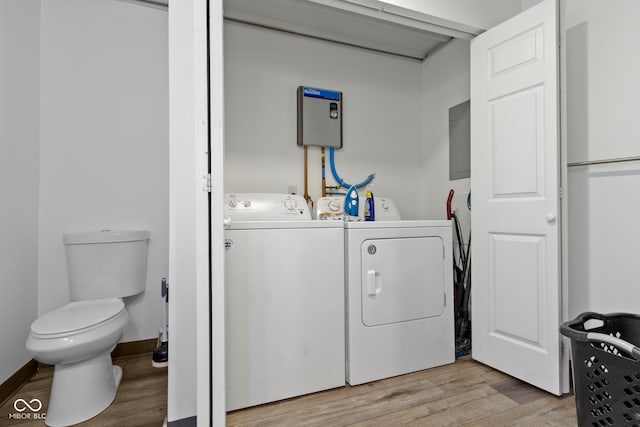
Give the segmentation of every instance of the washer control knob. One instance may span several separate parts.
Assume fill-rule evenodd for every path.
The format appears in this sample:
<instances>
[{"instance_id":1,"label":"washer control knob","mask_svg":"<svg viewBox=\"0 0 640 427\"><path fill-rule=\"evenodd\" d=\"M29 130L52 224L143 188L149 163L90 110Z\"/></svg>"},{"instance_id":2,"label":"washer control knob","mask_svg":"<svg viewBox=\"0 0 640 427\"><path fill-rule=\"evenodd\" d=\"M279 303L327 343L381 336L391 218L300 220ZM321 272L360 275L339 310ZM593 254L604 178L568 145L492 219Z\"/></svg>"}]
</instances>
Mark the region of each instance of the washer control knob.
<instances>
[{"instance_id":1,"label":"washer control knob","mask_svg":"<svg viewBox=\"0 0 640 427\"><path fill-rule=\"evenodd\" d=\"M331 200L328 204L328 208L332 211L335 212L339 211L340 207L340 203L339 202L335 200Z\"/></svg>"},{"instance_id":2,"label":"washer control knob","mask_svg":"<svg viewBox=\"0 0 640 427\"><path fill-rule=\"evenodd\" d=\"M289 210L293 210L296 209L297 205L297 202L293 199L287 199L285 200L284 201L284 207Z\"/></svg>"},{"instance_id":3,"label":"washer control knob","mask_svg":"<svg viewBox=\"0 0 640 427\"><path fill-rule=\"evenodd\" d=\"M244 207L248 208L251 207L251 201L244 201L243 203Z\"/></svg>"},{"instance_id":4,"label":"washer control knob","mask_svg":"<svg viewBox=\"0 0 640 427\"><path fill-rule=\"evenodd\" d=\"M237 205L237 201L235 199L231 199L228 201L228 205L233 208L235 208Z\"/></svg>"},{"instance_id":5,"label":"washer control knob","mask_svg":"<svg viewBox=\"0 0 640 427\"><path fill-rule=\"evenodd\" d=\"M385 202L383 202L382 205L381 205L384 210L388 210L389 209L389 205Z\"/></svg>"}]
</instances>

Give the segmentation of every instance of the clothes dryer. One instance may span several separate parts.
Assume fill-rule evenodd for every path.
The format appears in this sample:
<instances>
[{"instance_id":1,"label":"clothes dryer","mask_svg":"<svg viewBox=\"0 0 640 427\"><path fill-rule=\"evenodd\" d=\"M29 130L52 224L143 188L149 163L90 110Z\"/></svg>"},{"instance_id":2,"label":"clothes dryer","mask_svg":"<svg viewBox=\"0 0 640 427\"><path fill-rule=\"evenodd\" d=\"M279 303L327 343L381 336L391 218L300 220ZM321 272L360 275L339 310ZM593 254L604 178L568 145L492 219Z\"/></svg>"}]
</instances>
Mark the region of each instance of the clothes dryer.
<instances>
[{"instance_id":1,"label":"clothes dryer","mask_svg":"<svg viewBox=\"0 0 640 427\"><path fill-rule=\"evenodd\" d=\"M283 194L245 194L225 195L225 216L230 219L225 231L226 393L227 410L233 410L345 385L344 237L342 222L312 220L303 197Z\"/></svg>"},{"instance_id":2,"label":"clothes dryer","mask_svg":"<svg viewBox=\"0 0 640 427\"><path fill-rule=\"evenodd\" d=\"M345 222L345 244L347 339L346 379L349 384L355 385L455 362L453 298L451 221L402 221L392 200L379 197L376 201L376 214L379 221Z\"/></svg>"}]
</instances>

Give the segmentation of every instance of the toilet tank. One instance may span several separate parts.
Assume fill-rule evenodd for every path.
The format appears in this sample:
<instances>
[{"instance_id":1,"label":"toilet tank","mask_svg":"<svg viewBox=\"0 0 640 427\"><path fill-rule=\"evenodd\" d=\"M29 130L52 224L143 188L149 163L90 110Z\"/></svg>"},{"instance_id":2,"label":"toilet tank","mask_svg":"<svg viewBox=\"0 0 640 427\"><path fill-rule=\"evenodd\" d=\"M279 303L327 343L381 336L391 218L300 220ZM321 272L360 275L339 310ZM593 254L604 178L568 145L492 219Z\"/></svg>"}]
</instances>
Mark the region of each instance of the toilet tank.
<instances>
[{"instance_id":1,"label":"toilet tank","mask_svg":"<svg viewBox=\"0 0 640 427\"><path fill-rule=\"evenodd\" d=\"M146 282L147 244L151 234L147 231L121 231L103 230L105 231L69 233L63 235L71 297L72 301L106 298L117 298L135 295L144 291Z\"/></svg>"}]
</instances>

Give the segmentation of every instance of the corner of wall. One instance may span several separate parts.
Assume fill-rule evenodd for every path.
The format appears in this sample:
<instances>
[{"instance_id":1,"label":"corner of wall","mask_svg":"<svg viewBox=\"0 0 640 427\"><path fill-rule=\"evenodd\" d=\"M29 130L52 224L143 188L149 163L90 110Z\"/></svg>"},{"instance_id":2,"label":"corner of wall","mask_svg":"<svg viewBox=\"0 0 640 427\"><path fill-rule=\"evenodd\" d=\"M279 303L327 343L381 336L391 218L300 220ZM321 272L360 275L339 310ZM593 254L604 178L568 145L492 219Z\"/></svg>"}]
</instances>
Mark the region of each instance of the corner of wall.
<instances>
[{"instance_id":1,"label":"corner of wall","mask_svg":"<svg viewBox=\"0 0 640 427\"><path fill-rule=\"evenodd\" d=\"M446 219L446 201L450 189L456 190L452 208L459 210L464 235L468 235L470 227L470 220L466 206L466 196L470 187L470 179L449 180L449 139L448 112L450 108L470 98L470 41L454 39L423 62L422 75L422 100L423 128L422 151L424 192L421 198L424 202L428 218Z\"/></svg>"}]
</instances>

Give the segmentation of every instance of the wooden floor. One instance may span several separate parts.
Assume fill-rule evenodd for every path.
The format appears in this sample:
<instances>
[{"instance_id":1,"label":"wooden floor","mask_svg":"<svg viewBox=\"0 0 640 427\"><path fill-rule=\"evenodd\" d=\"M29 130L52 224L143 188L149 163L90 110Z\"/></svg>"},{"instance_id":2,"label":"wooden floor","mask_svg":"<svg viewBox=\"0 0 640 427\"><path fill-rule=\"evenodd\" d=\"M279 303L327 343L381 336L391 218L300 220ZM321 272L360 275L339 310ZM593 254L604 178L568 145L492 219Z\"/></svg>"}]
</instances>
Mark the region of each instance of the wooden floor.
<instances>
[{"instance_id":1,"label":"wooden floor","mask_svg":"<svg viewBox=\"0 0 640 427\"><path fill-rule=\"evenodd\" d=\"M77 425L97 427L106 426L131 427L140 426L150 426L161 427L166 416L167 386L167 368L152 368L151 363L151 353L132 357L115 358L113 362L123 368L123 378L114 402L104 411L92 419ZM28 402L32 399L40 399L44 408L39 412L44 413L48 405L49 395L53 372L53 368L46 368L39 371L16 393L0 406L0 426L18 426L22 427L45 426L44 420L18 420L9 418L10 414L17 413L13 406L16 399L22 398ZM30 411L24 411L31 416Z\"/></svg>"},{"instance_id":2,"label":"wooden floor","mask_svg":"<svg viewBox=\"0 0 640 427\"><path fill-rule=\"evenodd\" d=\"M227 426L397 426L402 425L425 426L527 426L577 426L573 394L558 398L471 360L466 356L454 364L354 387L350 386L229 413L227 419Z\"/></svg>"},{"instance_id":3,"label":"wooden floor","mask_svg":"<svg viewBox=\"0 0 640 427\"><path fill-rule=\"evenodd\" d=\"M573 394L558 398L473 361L466 356L454 364L354 387L347 386L336 389L229 413L227 419L228 426L396 426L401 425L426 426L577 426ZM115 363L123 367L123 380L114 403L101 414L79 426L161 426L166 413L167 369L151 368L149 355L116 359ZM45 426L43 421L9 419L9 413L15 413L13 402L20 397L26 400L40 399L46 409L52 374L51 368L40 371L0 407L0 426Z\"/></svg>"}]
</instances>

